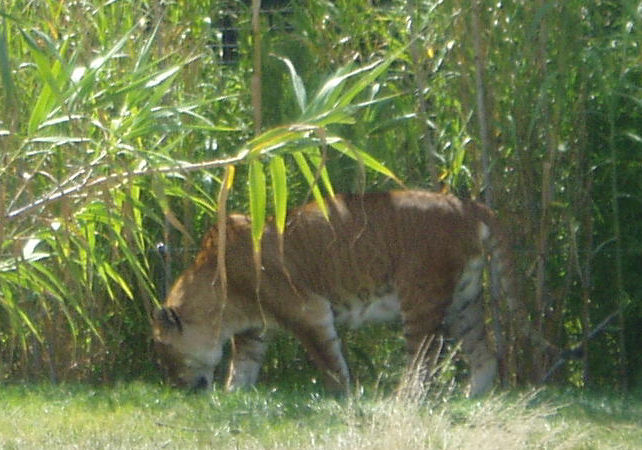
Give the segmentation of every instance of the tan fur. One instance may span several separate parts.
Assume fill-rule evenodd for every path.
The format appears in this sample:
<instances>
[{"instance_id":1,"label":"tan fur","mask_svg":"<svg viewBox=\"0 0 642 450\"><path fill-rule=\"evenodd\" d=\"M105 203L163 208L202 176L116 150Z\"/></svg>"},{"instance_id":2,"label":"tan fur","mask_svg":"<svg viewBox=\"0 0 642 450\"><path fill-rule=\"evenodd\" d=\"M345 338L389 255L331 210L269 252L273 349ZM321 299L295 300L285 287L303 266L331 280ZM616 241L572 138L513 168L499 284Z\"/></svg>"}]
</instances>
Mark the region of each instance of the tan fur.
<instances>
[{"instance_id":1,"label":"tan fur","mask_svg":"<svg viewBox=\"0 0 642 450\"><path fill-rule=\"evenodd\" d=\"M329 202L330 220L326 220L314 202L294 211L288 217L283 256L279 254L276 230L272 224L267 224L262 246L262 273L257 300L249 221L245 216L233 215L228 218L226 256L228 299L223 305L216 282L217 229L213 229L205 236L202 249L193 265L182 274L170 292L163 309L155 312L154 337L162 359L174 381L191 386L209 386L224 343L233 339L233 355L227 383L229 390L255 383L265 348L265 326L286 328L300 340L324 376L326 387L335 390L348 390L349 376L335 327L336 320L344 320L348 325L357 326L364 320L401 316L409 355L419 353L422 342L435 334L445 334L462 341L463 351L471 366L471 393L477 395L491 388L497 369L497 357L487 344L481 288L481 271L485 264L484 243L489 241L498 254L495 221L491 212L480 204L445 195L418 191L397 191L363 196L338 196Z\"/></svg>"}]
</instances>

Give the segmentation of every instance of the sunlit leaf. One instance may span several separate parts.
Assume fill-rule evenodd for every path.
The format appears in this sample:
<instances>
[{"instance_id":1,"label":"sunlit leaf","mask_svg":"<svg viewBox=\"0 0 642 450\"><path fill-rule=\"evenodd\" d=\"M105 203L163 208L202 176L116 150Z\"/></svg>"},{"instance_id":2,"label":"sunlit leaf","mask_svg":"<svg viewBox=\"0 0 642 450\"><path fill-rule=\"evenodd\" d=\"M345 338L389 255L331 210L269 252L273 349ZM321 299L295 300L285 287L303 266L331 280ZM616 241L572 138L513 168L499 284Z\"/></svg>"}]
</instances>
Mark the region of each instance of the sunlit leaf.
<instances>
[{"instance_id":1,"label":"sunlit leaf","mask_svg":"<svg viewBox=\"0 0 642 450\"><path fill-rule=\"evenodd\" d=\"M399 184L403 185L402 181L388 168L364 151L351 144L350 144L343 140L338 138L329 138L328 143L329 145L349 157L361 163L365 166L384 175L389 177Z\"/></svg>"},{"instance_id":2,"label":"sunlit leaf","mask_svg":"<svg viewBox=\"0 0 642 450\"><path fill-rule=\"evenodd\" d=\"M22 249L22 254L23 260L28 262L32 262L47 258L50 256L50 252L38 251L36 249L43 241L37 238L28 239Z\"/></svg>"},{"instance_id":3,"label":"sunlit leaf","mask_svg":"<svg viewBox=\"0 0 642 450\"><path fill-rule=\"evenodd\" d=\"M248 181L249 187L249 198L250 214L252 225L252 239L255 252L259 251L265 223L266 213L266 180L262 163L256 159L250 162Z\"/></svg>"},{"instance_id":4,"label":"sunlit leaf","mask_svg":"<svg viewBox=\"0 0 642 450\"><path fill-rule=\"evenodd\" d=\"M134 295L130 288L128 284L116 270L107 261L103 261L101 267L105 272L109 278L117 284L130 299L134 299Z\"/></svg>"},{"instance_id":5,"label":"sunlit leaf","mask_svg":"<svg viewBox=\"0 0 642 450\"><path fill-rule=\"evenodd\" d=\"M326 218L329 218L329 211L325 199L320 190L316 179L305 157L303 152L294 152L292 155L305 179L308 183L315 199L320 210Z\"/></svg>"},{"instance_id":6,"label":"sunlit leaf","mask_svg":"<svg viewBox=\"0 0 642 450\"><path fill-rule=\"evenodd\" d=\"M291 61L285 57L275 56L285 64L288 69L292 83L293 89L300 111L303 112L307 105L307 97L305 88L302 80Z\"/></svg>"},{"instance_id":7,"label":"sunlit leaf","mask_svg":"<svg viewBox=\"0 0 642 450\"><path fill-rule=\"evenodd\" d=\"M181 68L180 66L175 66L158 74L157 74L150 80L145 84L144 88L153 88L161 84L169 79L177 73Z\"/></svg>"},{"instance_id":8,"label":"sunlit leaf","mask_svg":"<svg viewBox=\"0 0 642 450\"><path fill-rule=\"evenodd\" d=\"M248 147L251 155L263 154L272 151L283 148L295 141L309 136L315 128L312 127L286 126L288 127L279 127L265 132L248 142Z\"/></svg>"},{"instance_id":9,"label":"sunlit leaf","mask_svg":"<svg viewBox=\"0 0 642 450\"><path fill-rule=\"evenodd\" d=\"M275 223L279 234L282 235L284 231L287 212L287 198L288 194L287 181L287 173L285 164L283 158L278 155L274 155L270 161L270 174L272 185L273 199L275 214Z\"/></svg>"},{"instance_id":10,"label":"sunlit leaf","mask_svg":"<svg viewBox=\"0 0 642 450\"><path fill-rule=\"evenodd\" d=\"M316 170L320 175L320 179L322 180L324 188L331 197L335 196L334 188L333 188L329 173L327 169L326 162L320 150L314 154L314 152L306 154L310 160L314 165Z\"/></svg>"}]
</instances>

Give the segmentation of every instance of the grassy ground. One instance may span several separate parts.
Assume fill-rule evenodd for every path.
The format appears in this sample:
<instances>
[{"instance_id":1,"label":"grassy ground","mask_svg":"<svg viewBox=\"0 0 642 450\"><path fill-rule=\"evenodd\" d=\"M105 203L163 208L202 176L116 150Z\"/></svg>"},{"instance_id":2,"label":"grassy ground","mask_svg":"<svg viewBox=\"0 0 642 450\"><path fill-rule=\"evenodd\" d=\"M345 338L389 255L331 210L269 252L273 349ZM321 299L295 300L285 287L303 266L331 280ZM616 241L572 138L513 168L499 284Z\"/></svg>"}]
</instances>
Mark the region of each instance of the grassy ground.
<instances>
[{"instance_id":1,"label":"grassy ground","mask_svg":"<svg viewBox=\"0 0 642 450\"><path fill-rule=\"evenodd\" d=\"M395 398L365 395L349 399L337 400L309 391L278 390L194 395L151 384L129 383L109 387L32 385L0 387L0 448L182 448L253 449L257 448L310 449L476 449L569 448L573 449L642 448L642 399L629 400L625 403L615 398L543 391L536 393L492 396L479 402L443 396L437 399Z\"/></svg>"}]
</instances>

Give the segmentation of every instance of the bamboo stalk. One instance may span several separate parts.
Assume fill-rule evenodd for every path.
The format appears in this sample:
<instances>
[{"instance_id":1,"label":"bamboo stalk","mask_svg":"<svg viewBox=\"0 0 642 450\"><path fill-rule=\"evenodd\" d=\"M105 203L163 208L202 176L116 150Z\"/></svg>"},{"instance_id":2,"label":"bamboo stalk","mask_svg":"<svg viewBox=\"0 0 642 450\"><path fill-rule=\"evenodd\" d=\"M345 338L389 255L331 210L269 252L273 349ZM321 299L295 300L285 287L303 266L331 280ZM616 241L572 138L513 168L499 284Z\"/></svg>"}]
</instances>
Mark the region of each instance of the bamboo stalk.
<instances>
[{"instance_id":1,"label":"bamboo stalk","mask_svg":"<svg viewBox=\"0 0 642 450\"><path fill-rule=\"evenodd\" d=\"M483 180L482 196L485 204L492 208L494 202L491 169L491 150L493 146L491 140L488 110L487 86L485 72L486 59L483 47L484 37L481 31L481 0L475 0L473 4L471 18L475 73L475 79L476 113L479 130L479 136L481 147L481 153ZM500 366L502 383L506 385L512 376L508 367L507 340L506 330L502 327L501 300L502 294L501 281L492 275L490 280L491 288L490 308L493 332L495 339L496 350L501 362ZM490 260L490 273L495 274L499 272L495 266L502 263L494 258Z\"/></svg>"},{"instance_id":2,"label":"bamboo stalk","mask_svg":"<svg viewBox=\"0 0 642 450\"><path fill-rule=\"evenodd\" d=\"M215 325L215 334L218 335L221 329L224 311L227 303L227 290L226 251L226 240L227 232L226 228L227 222L227 200L233 181L235 169L235 165L227 165L225 169L223 180L218 196L217 245L217 276L222 307L219 312L218 320ZM213 284L217 280L211 280Z\"/></svg>"},{"instance_id":3,"label":"bamboo stalk","mask_svg":"<svg viewBox=\"0 0 642 450\"><path fill-rule=\"evenodd\" d=\"M555 163L556 149L555 140L551 129L552 119L548 103L545 99L542 103L542 121L544 128L544 135L546 151L542 165L540 208L539 233L537 239L537 258L535 304L536 308L535 327L536 333L543 334L547 305L546 294L548 281L547 273L551 212L553 175ZM537 47L537 63L540 74L540 80L544 83L547 77L548 39L546 18L543 14L539 27ZM546 370L545 356L539 348L534 353L534 367L541 371ZM538 0L538 10L543 11L546 7L545 0ZM540 95L547 96L543 85ZM542 373L537 373L537 378L541 377Z\"/></svg>"},{"instance_id":4,"label":"bamboo stalk","mask_svg":"<svg viewBox=\"0 0 642 450\"><path fill-rule=\"evenodd\" d=\"M439 181L439 177L437 152L433 137L433 133L428 118L428 111L425 93L427 90L426 80L427 76L424 69L422 53L418 45L418 39L416 27L416 22L418 15L418 4L416 0L407 3L410 26L411 41L410 48L413 64L414 79L417 91L417 114L424 137L422 142L426 156L427 169L430 175L430 187L434 190L438 190Z\"/></svg>"},{"instance_id":5,"label":"bamboo stalk","mask_svg":"<svg viewBox=\"0 0 642 450\"><path fill-rule=\"evenodd\" d=\"M482 45L483 38L481 34L480 19L481 12L480 7L481 0L477 0L473 3L472 18L472 27L475 70L476 97L477 107L476 111L480 135L481 147L481 154L483 177L483 196L485 204L492 208L493 204L493 190L491 174L491 159L490 154L492 146L490 136L490 128L487 109L487 95L485 75L485 60Z\"/></svg>"},{"instance_id":6,"label":"bamboo stalk","mask_svg":"<svg viewBox=\"0 0 642 450\"><path fill-rule=\"evenodd\" d=\"M591 326L590 311L592 276L593 234L592 195L593 179L587 152L587 146L588 138L586 112L586 91L582 85L579 101L581 113L579 129L579 164L581 189L580 206L580 221L583 231L584 257L579 268L581 279L581 298L582 302L581 315L581 320L583 332L582 363L582 378L585 386L589 384L591 372L589 363L590 349L589 335Z\"/></svg>"},{"instance_id":7,"label":"bamboo stalk","mask_svg":"<svg viewBox=\"0 0 642 450\"><path fill-rule=\"evenodd\" d=\"M253 72L251 86L251 93L253 110L254 126L254 131L257 136L260 132L262 127L262 90L261 86L262 76L262 62L261 58L262 50L262 39L260 25L260 18L261 0L252 0L252 23L253 45Z\"/></svg>"},{"instance_id":8,"label":"bamboo stalk","mask_svg":"<svg viewBox=\"0 0 642 450\"><path fill-rule=\"evenodd\" d=\"M615 279L618 310L617 318L618 328L618 371L620 375L621 390L625 393L628 391L628 378L626 368L627 353L626 349L624 312L625 304L625 293L623 277L622 252L622 240L620 224L619 195L617 168L618 157L615 140L616 133L615 120L615 99L612 98L609 105L610 109L609 114L609 131L608 142L611 159L611 197L613 230L615 241Z\"/></svg>"},{"instance_id":9,"label":"bamboo stalk","mask_svg":"<svg viewBox=\"0 0 642 450\"><path fill-rule=\"evenodd\" d=\"M6 209L5 199L6 197L6 189L5 185L7 176L0 179L0 243L3 243L5 238L5 231ZM3 154L1 159L2 161L2 167L7 167L6 162L6 154L3 147Z\"/></svg>"}]
</instances>

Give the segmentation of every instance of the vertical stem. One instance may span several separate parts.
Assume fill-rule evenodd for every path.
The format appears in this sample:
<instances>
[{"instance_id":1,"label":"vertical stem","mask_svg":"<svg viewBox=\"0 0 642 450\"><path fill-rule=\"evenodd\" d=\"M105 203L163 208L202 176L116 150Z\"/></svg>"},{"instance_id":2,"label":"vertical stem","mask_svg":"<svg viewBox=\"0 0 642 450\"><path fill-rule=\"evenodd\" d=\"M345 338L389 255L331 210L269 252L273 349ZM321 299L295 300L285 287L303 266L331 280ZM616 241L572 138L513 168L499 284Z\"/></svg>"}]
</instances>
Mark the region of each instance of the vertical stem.
<instances>
[{"instance_id":1,"label":"vertical stem","mask_svg":"<svg viewBox=\"0 0 642 450\"><path fill-rule=\"evenodd\" d=\"M609 135L608 139L611 158L611 197L613 221L613 226L615 242L615 273L616 291L618 307L617 322L618 320L618 341L619 347L618 366L622 391L626 393L628 389L628 379L626 369L626 361L625 322L624 318L625 292L623 278L622 255L622 244L620 224L619 201L619 193L617 171L617 152L615 142L615 123L616 105L614 104L616 100L613 97L610 102L609 121Z\"/></svg>"},{"instance_id":2,"label":"vertical stem","mask_svg":"<svg viewBox=\"0 0 642 450\"><path fill-rule=\"evenodd\" d=\"M578 128L579 140L578 149L579 153L579 173L581 194L579 198L579 211L581 227L583 231L583 259L578 268L581 278L581 298L582 302L581 319L583 336L582 349L582 378L585 387L590 383L590 373L589 356L590 352L589 335L591 331L590 310L592 275L593 229L592 200L592 173L587 152L587 145L588 139L586 113L587 109L586 102L586 91L582 85L579 98L580 123Z\"/></svg>"},{"instance_id":3,"label":"vertical stem","mask_svg":"<svg viewBox=\"0 0 642 450\"><path fill-rule=\"evenodd\" d=\"M7 40L7 19L3 17L1 26L0 37L0 77L4 93L0 96L3 106L0 110L0 119L8 129L12 132L16 129L16 118L20 116L15 113L17 101L13 83L11 77L11 68ZM0 182L0 250L4 242L5 234L6 198L6 190L7 176L2 176ZM2 170L8 170L8 157L7 159L9 144L6 142L11 138L7 137L0 137L0 162Z\"/></svg>"},{"instance_id":4,"label":"vertical stem","mask_svg":"<svg viewBox=\"0 0 642 450\"><path fill-rule=\"evenodd\" d=\"M235 166L229 164L225 169L223 180L218 196L217 239L217 276L219 283L219 292L221 300L221 307L218 319L215 324L215 335L218 336L221 330L224 311L227 303L227 294L228 290L227 282L226 259L227 214L226 211L228 195L232 184L235 170Z\"/></svg>"},{"instance_id":5,"label":"vertical stem","mask_svg":"<svg viewBox=\"0 0 642 450\"><path fill-rule=\"evenodd\" d=\"M584 188L586 192L582 210L583 217L584 239L584 252L585 256L582 271L582 312L581 320L583 331L582 359L583 369L582 378L585 386L589 384L590 380L589 351L589 334L591 330L590 315L591 284L592 274L591 268L593 240L593 220L590 208L591 207L590 196L592 182L591 175L587 174L587 178Z\"/></svg>"},{"instance_id":6,"label":"vertical stem","mask_svg":"<svg viewBox=\"0 0 642 450\"><path fill-rule=\"evenodd\" d=\"M262 39L260 25L260 18L261 0L252 0L252 22L253 44L253 72L251 84L251 93L253 110L254 126L255 134L259 134L262 127L262 92L261 88L262 70L262 62L261 58L262 46Z\"/></svg>"},{"instance_id":7,"label":"vertical stem","mask_svg":"<svg viewBox=\"0 0 642 450\"><path fill-rule=\"evenodd\" d=\"M437 190L439 177L438 166L438 160L432 130L428 118L427 106L425 96L427 88L426 83L427 76L424 69L422 53L418 44L418 37L416 27L416 21L419 15L419 7L416 0L408 1L408 14L410 18L410 26L411 42L410 49L414 67L414 78L417 90L417 105L418 109L417 114L423 134L423 141L428 171L430 175L430 185L432 189Z\"/></svg>"},{"instance_id":8,"label":"vertical stem","mask_svg":"<svg viewBox=\"0 0 642 450\"><path fill-rule=\"evenodd\" d=\"M490 153L492 146L490 140L490 136L488 120L485 75L485 61L482 46L482 39L480 23L480 19L481 11L480 6L481 0L475 0L473 4L472 21L473 46L474 52L477 113L478 124L480 133L482 166L483 176L483 195L484 201L487 206L492 207L493 201L493 192L491 174L491 162Z\"/></svg>"},{"instance_id":9,"label":"vertical stem","mask_svg":"<svg viewBox=\"0 0 642 450\"><path fill-rule=\"evenodd\" d=\"M5 201L6 197L6 187L5 185L7 177L2 177L0 180L0 251L2 248L2 244L4 243L5 231L5 225L6 205ZM6 156L4 145L0 147L1 154L0 161L1 166L3 169L7 167Z\"/></svg>"},{"instance_id":10,"label":"vertical stem","mask_svg":"<svg viewBox=\"0 0 642 450\"><path fill-rule=\"evenodd\" d=\"M163 297L169 294L169 291L171 287L172 259L173 250L174 250L173 246L170 240L171 238L170 234L171 226L166 214L163 223L162 233L163 235L163 241L165 244L165 253L162 255L163 259Z\"/></svg>"},{"instance_id":11,"label":"vertical stem","mask_svg":"<svg viewBox=\"0 0 642 450\"><path fill-rule=\"evenodd\" d=\"M194 204L188 197L184 197L183 200L184 227L188 232L195 229L194 224L194 210L193 206ZM190 235L182 233L181 246L182 244L182 267L187 267L191 260L191 252L187 251L188 247L193 246L193 241Z\"/></svg>"},{"instance_id":12,"label":"vertical stem","mask_svg":"<svg viewBox=\"0 0 642 450\"><path fill-rule=\"evenodd\" d=\"M483 47L483 37L481 31L481 12L482 0L474 0L472 7L472 35L475 67L476 113L479 129L479 135L481 147L481 153L483 180L482 192L484 203L492 208L494 199L491 172L491 154L492 145L490 135L490 129L488 117L487 96L485 69L486 62ZM507 363L508 359L506 341L506 332L502 329L501 310L501 301L502 293L501 280L492 275L490 280L491 288L490 310L491 310L493 332L496 344L496 350L500 360L500 367L502 383L506 385L511 375ZM496 274L501 271L496 266L502 263L493 257L490 262L490 274Z\"/></svg>"},{"instance_id":13,"label":"vertical stem","mask_svg":"<svg viewBox=\"0 0 642 450\"><path fill-rule=\"evenodd\" d=\"M554 169L556 145L551 126L553 122L548 102L545 98L542 102L542 120L546 150L542 168L541 189L541 210L539 226L539 234L537 240L537 254L538 260L537 264L535 302L536 309L535 326L535 332L542 336L547 306L546 294L549 238L551 217L550 210L552 199L552 178ZM542 84L540 95L547 97L546 80L548 75L547 65L548 53L547 48L548 40L546 22L546 15L542 15L539 29L537 47L537 64ZM541 372L536 375L539 380L546 370L545 356L540 349L535 348L533 366ZM546 7L545 0L538 0L538 9L543 11Z\"/></svg>"}]
</instances>

